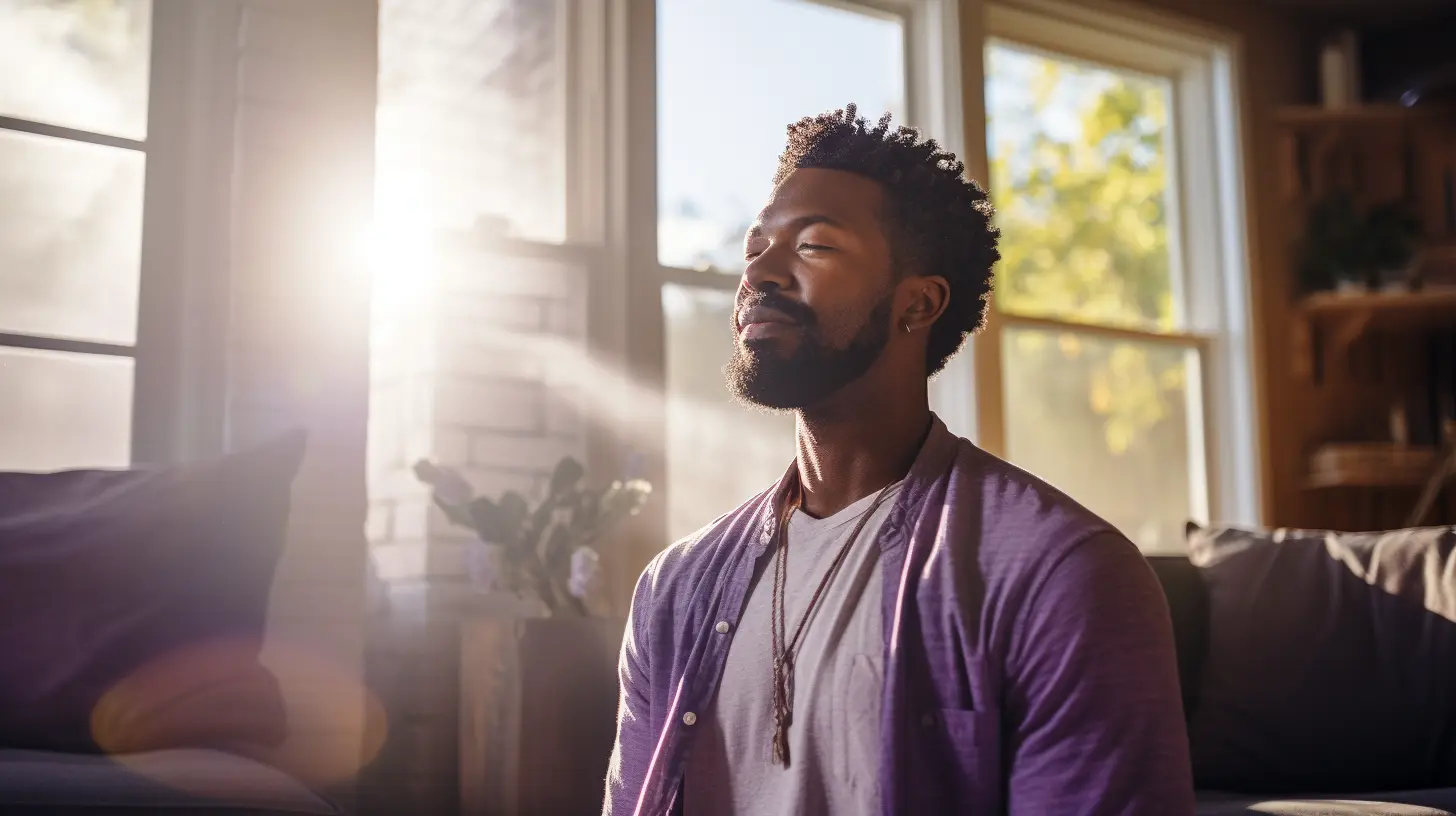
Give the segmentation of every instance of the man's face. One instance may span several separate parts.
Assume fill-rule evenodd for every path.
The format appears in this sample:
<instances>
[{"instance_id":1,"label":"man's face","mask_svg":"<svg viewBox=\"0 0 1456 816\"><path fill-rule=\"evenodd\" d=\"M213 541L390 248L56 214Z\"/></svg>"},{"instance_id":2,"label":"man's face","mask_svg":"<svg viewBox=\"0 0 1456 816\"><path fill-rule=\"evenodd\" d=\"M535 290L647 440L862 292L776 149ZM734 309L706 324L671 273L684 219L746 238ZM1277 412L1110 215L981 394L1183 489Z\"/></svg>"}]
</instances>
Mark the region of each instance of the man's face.
<instances>
[{"instance_id":1,"label":"man's face","mask_svg":"<svg viewBox=\"0 0 1456 816\"><path fill-rule=\"evenodd\" d=\"M774 193L745 239L746 268L734 315L735 351L725 370L730 390L741 400L770 409L795 409L813 406L863 375L879 357L890 337L895 279L890 246L883 227L883 192L878 182L844 171L802 168L790 174Z\"/></svg>"}]
</instances>

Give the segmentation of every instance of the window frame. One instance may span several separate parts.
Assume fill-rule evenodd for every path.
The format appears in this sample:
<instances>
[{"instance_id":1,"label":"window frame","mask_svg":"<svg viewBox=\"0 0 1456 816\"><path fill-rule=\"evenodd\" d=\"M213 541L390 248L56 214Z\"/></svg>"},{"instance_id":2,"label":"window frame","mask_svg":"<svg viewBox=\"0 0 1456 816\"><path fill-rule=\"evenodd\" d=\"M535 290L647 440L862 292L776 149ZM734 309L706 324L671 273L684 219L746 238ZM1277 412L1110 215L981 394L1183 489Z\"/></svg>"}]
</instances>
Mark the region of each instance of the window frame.
<instances>
[{"instance_id":1,"label":"window frame","mask_svg":"<svg viewBox=\"0 0 1456 816\"><path fill-rule=\"evenodd\" d=\"M1172 84L1171 195L1175 203L1170 246L1185 328L1171 333L1115 328L1060 319L1012 314L997 309L993 300L986 330L974 339L977 443L995 454L1005 455L1005 418L1002 338L1007 328L1025 327L1067 331L1197 350L1200 363L1199 399L1191 406L1190 429L1201 428L1199 439L1190 439L1190 478L1205 489L1191 491L1193 520L1256 524L1260 521L1260 443L1249 283L1241 129L1238 113L1239 41L1232 35L1109 3L1074 5L1056 0L1003 0L982 5L982 29L972 41L984 48L997 40L1063 57L1168 78ZM986 116L983 98L978 106L966 105L966 129L985 134ZM984 87L984 60L966 60L962 67L965 80ZM980 165L983 175L989 163L983 139Z\"/></svg>"},{"instance_id":2,"label":"window frame","mask_svg":"<svg viewBox=\"0 0 1456 816\"><path fill-rule=\"evenodd\" d=\"M142 403L137 374L143 358L140 350L142 310L139 302L137 320L137 336L131 344L91 341L50 335L0 330L0 347L98 357L132 359L132 422L134 427L138 417L152 407ZM149 88L146 135L140 139L120 136L14 116L0 115L0 131L25 134L140 153L145 164L145 173L150 174L154 160L151 92ZM157 45L158 4L153 4L148 59L149 83L154 86ZM128 439L128 456L134 461L137 456L137 442L134 428ZM137 270L139 289L146 269L145 245ZM148 219L146 187L144 182L142 208L142 231Z\"/></svg>"}]
</instances>

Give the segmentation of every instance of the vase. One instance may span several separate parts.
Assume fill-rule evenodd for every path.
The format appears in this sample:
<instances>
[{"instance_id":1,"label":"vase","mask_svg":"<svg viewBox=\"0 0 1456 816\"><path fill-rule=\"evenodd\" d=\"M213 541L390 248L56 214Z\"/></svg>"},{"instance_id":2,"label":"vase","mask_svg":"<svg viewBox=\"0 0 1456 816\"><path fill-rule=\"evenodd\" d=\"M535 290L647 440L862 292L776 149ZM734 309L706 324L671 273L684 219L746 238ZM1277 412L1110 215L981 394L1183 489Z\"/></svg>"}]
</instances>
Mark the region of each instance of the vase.
<instances>
[{"instance_id":1,"label":"vase","mask_svg":"<svg viewBox=\"0 0 1456 816\"><path fill-rule=\"evenodd\" d=\"M600 813L606 773L615 736L618 693L616 666L625 620L596 618L530 618L492 616L469 619L462 624L460 704L460 801L463 815Z\"/></svg>"},{"instance_id":2,"label":"vase","mask_svg":"<svg viewBox=\"0 0 1456 816\"><path fill-rule=\"evenodd\" d=\"M481 592L494 592L503 591L507 588L502 585L502 580L504 553L500 545L475 540L466 546L466 562L467 574L472 587Z\"/></svg>"}]
</instances>

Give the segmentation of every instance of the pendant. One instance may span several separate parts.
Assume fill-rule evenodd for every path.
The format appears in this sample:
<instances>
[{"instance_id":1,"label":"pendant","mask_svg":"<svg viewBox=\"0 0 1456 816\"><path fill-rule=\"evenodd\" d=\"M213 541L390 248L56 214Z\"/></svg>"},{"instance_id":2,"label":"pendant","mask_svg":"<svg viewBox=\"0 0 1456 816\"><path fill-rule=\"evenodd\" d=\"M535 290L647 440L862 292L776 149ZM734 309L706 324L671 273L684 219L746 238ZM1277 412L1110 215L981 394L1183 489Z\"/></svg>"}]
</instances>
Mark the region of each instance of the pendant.
<instances>
[{"instance_id":1,"label":"pendant","mask_svg":"<svg viewBox=\"0 0 1456 816\"><path fill-rule=\"evenodd\" d=\"M790 764L790 751L789 747L787 723L781 720L776 724L773 739L773 747L772 759L775 764L781 764L784 768L788 768Z\"/></svg>"},{"instance_id":2,"label":"pendant","mask_svg":"<svg viewBox=\"0 0 1456 816\"><path fill-rule=\"evenodd\" d=\"M774 682L774 731L772 743L772 759L775 764L781 764L786 768L790 765L789 729L792 723L792 695L791 681L793 669L792 661L786 655L776 662Z\"/></svg>"}]
</instances>

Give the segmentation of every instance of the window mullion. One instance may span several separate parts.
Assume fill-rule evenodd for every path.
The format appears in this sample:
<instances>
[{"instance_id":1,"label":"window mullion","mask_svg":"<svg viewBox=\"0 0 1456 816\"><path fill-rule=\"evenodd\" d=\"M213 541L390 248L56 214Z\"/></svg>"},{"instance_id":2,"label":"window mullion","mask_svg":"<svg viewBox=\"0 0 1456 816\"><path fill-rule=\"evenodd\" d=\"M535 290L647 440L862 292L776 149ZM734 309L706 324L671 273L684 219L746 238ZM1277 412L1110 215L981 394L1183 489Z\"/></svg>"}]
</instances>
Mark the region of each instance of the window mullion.
<instances>
[{"instance_id":1,"label":"window mullion","mask_svg":"<svg viewBox=\"0 0 1456 816\"><path fill-rule=\"evenodd\" d=\"M7 130L104 146L140 151L145 151L146 146L144 141L83 130L24 119L0 115L0 130Z\"/></svg>"},{"instance_id":2,"label":"window mullion","mask_svg":"<svg viewBox=\"0 0 1456 816\"><path fill-rule=\"evenodd\" d=\"M1003 313L999 316L1001 324L1052 331L1060 331L1095 335L1111 339L1140 343L1166 344L1194 348L1202 348L1211 342L1211 338L1202 334L1183 332L1158 332L1100 324L1081 322L1064 319L1007 313Z\"/></svg>"}]
</instances>

